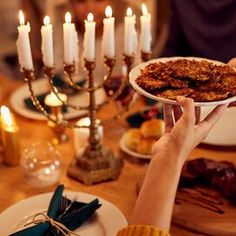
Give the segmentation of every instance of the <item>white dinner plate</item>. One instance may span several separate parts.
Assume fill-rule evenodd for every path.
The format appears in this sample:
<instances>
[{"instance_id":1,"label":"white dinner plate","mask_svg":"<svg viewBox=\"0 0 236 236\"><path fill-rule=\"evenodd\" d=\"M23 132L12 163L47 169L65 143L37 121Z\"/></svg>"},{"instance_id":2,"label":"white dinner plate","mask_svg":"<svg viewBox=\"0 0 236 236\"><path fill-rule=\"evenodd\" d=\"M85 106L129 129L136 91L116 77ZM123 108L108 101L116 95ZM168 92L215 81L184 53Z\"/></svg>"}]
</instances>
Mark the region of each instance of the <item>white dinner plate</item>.
<instances>
[{"instance_id":1,"label":"white dinner plate","mask_svg":"<svg viewBox=\"0 0 236 236\"><path fill-rule=\"evenodd\" d=\"M139 93L147 97L160 102L171 104L177 104L175 100L165 99L166 98L156 96L150 93L149 93L143 89L136 83L136 79L141 73L141 69L143 69L148 65L152 63L156 63L160 62L165 63L168 61L172 61L180 59L196 60L197 61L206 60L213 63L217 65L226 65L223 63L218 61L206 59L205 58L189 57L165 57L167 58L163 58L153 59L147 62L142 63L138 65L134 68L131 71L129 75L129 80L133 88ZM195 106L212 106L226 103L236 101L236 96L221 100L222 101L204 102L195 102Z\"/></svg>"},{"instance_id":2,"label":"white dinner plate","mask_svg":"<svg viewBox=\"0 0 236 236\"><path fill-rule=\"evenodd\" d=\"M145 159L149 160L151 157L151 155L143 154L136 152L128 148L125 144L124 139L124 134L120 140L119 145L120 145L120 149L127 154L134 157L141 159Z\"/></svg>"},{"instance_id":3,"label":"white dinner plate","mask_svg":"<svg viewBox=\"0 0 236 236\"><path fill-rule=\"evenodd\" d=\"M206 138L203 142L204 143L212 145L225 146L236 146L236 107L230 107L226 109L221 117L214 126L211 130ZM203 107L201 110L201 118L203 119L210 111L214 109L214 107Z\"/></svg>"},{"instance_id":4,"label":"white dinner plate","mask_svg":"<svg viewBox=\"0 0 236 236\"><path fill-rule=\"evenodd\" d=\"M46 120L45 116L40 112L34 111L26 106L24 102L24 99L30 97L30 93L28 88L28 84L25 84L12 93L10 100L11 105L15 112L27 118L29 118L37 120ZM73 105L84 106L88 105L89 99L88 93L86 92L81 92L75 95L71 96L69 96L68 102ZM48 79L43 78L42 79L36 80L32 83L33 85L33 89L36 95L38 95L50 91L50 87L48 83ZM72 119L87 114L87 110L76 110L69 108L68 108L66 113L64 113L65 117L65 119ZM97 104L98 104L102 103L105 99L105 92L103 89L99 89L95 94L96 96L96 100Z\"/></svg>"},{"instance_id":5,"label":"white dinner plate","mask_svg":"<svg viewBox=\"0 0 236 236\"><path fill-rule=\"evenodd\" d=\"M90 219L76 230L74 231L82 236L89 236L87 235L96 236L115 236L119 229L123 228L127 226L127 221L123 214L111 203L99 197L90 194L79 192L66 191L65 194L68 198L77 200L83 202L89 202L97 198L102 205ZM23 228L26 223L31 221L33 216L38 213L45 212L48 207L50 201L52 196L52 193L43 194L37 195L21 201L15 204L8 208L0 214L0 219L1 227L0 231L2 235L6 236L18 230Z\"/></svg>"}]
</instances>

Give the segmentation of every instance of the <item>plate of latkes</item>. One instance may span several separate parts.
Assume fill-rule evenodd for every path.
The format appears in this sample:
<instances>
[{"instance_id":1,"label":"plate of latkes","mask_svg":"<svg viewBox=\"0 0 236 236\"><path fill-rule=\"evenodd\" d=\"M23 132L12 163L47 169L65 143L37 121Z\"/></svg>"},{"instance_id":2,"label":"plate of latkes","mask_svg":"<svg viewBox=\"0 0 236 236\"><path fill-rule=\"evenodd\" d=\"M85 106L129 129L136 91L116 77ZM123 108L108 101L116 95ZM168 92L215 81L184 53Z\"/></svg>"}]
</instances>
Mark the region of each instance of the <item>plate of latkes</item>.
<instances>
[{"instance_id":1,"label":"plate of latkes","mask_svg":"<svg viewBox=\"0 0 236 236\"><path fill-rule=\"evenodd\" d=\"M210 106L228 103L236 101L236 71L232 66L218 61L194 57L168 57L155 59L142 63L132 69L129 75L131 85L137 92L149 98L165 103L176 104L176 97L179 96L189 97L193 99L196 106Z\"/></svg>"}]
</instances>

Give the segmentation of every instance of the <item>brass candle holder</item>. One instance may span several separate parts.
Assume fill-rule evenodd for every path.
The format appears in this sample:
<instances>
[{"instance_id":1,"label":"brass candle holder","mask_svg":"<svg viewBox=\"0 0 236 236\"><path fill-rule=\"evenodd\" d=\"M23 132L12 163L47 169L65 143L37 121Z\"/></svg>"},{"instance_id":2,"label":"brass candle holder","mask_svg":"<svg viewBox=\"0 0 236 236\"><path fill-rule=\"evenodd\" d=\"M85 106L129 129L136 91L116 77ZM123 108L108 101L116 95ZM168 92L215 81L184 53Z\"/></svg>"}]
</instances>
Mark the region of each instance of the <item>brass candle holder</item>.
<instances>
[{"instance_id":1,"label":"brass candle holder","mask_svg":"<svg viewBox=\"0 0 236 236\"><path fill-rule=\"evenodd\" d=\"M69 101L63 101L60 97L57 90L53 84L53 68L45 68L44 72L46 77L47 77L52 90L64 106L77 110L87 110L90 121L90 126L80 126L67 121L61 115L61 109L53 107L53 112L54 116L50 115L40 104L36 97L32 88L32 82L34 79L34 75L33 71L25 70L24 68L24 77L28 84L32 100L37 109L41 111L47 118L50 123L55 125L54 130L58 127L65 126L63 127L78 128L88 128L90 132L88 145L85 150L81 155L75 157L68 169L68 175L88 185L98 182L116 178L118 177L122 167L122 162L121 158L116 156L110 148L101 144L101 138L98 131L99 125L105 125L118 119L124 115L129 109L133 101L112 117L102 121L98 124L96 117L98 111L108 104L116 100L128 83L128 76L121 80L121 84L117 91L108 98L101 104L96 104L95 92L99 89L103 87L107 80L110 79L115 63L115 58L110 58L104 57L104 64L107 69L107 73L104 77L103 82L98 85L95 84L93 72L95 68L95 61L84 60L84 67L87 72L88 87L80 87L73 79L72 77L75 71L75 64L68 65L64 65L64 70L68 84L75 90L89 93L89 106L77 106L69 103ZM127 72L129 73L134 62L134 56L123 55L123 60L127 68ZM142 59L146 61L150 57L150 53L146 54L142 53ZM58 133L62 134L61 129L60 132Z\"/></svg>"},{"instance_id":2,"label":"brass candle holder","mask_svg":"<svg viewBox=\"0 0 236 236\"><path fill-rule=\"evenodd\" d=\"M47 124L52 130L55 136L53 137L52 142L55 145L62 143L68 140L68 137L66 133L65 132L65 126L58 124L63 118L62 110L62 106L49 106L51 112L53 117L57 120L57 123L53 122L50 120L48 120Z\"/></svg>"},{"instance_id":3,"label":"brass candle holder","mask_svg":"<svg viewBox=\"0 0 236 236\"><path fill-rule=\"evenodd\" d=\"M56 87L53 91L53 93L46 96L45 101L44 100L45 105L49 107L51 113L51 117L57 121L56 124L54 121L50 120L48 120L47 124L52 130L54 134L52 141L53 144L56 145L60 143L62 143L68 140L68 137L65 132L65 126L64 126L60 124L63 119L64 119L62 111L63 104L67 99L65 95L63 95L63 101L60 100L62 100L61 96L59 100L59 95L57 92ZM54 67L46 67L45 66L44 71L45 76L46 76L51 79L54 75ZM58 100L56 104L54 102L54 104L49 100L51 95L52 97L54 93L57 100Z\"/></svg>"}]
</instances>

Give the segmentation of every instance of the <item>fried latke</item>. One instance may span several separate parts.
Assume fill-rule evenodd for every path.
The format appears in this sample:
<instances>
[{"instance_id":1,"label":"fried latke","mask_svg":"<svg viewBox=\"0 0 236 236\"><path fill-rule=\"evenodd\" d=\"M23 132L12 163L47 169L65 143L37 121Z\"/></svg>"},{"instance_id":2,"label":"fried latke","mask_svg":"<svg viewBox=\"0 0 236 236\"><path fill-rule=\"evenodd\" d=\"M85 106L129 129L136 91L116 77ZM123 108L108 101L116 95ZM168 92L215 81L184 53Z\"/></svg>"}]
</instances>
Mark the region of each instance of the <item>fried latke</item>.
<instances>
[{"instance_id":1,"label":"fried latke","mask_svg":"<svg viewBox=\"0 0 236 236\"><path fill-rule=\"evenodd\" d=\"M204 59L200 61L192 59L178 59L176 60L171 60L164 63L160 62L151 63L142 70L140 76L136 80L137 84L146 91L154 95L168 99L175 100L177 96L184 96L192 98L197 102L206 102L222 100L236 95L236 73L235 69L228 65L217 65Z\"/></svg>"}]
</instances>

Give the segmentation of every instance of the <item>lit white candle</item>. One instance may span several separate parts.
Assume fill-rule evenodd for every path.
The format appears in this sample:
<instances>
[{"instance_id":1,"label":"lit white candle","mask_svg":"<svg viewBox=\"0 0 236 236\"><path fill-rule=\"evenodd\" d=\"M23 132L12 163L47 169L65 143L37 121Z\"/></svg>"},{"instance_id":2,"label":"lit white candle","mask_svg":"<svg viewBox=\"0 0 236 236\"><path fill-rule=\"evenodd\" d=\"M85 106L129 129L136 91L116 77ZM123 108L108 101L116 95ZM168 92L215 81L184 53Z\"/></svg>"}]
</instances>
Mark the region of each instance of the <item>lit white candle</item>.
<instances>
[{"instance_id":1,"label":"lit white candle","mask_svg":"<svg viewBox=\"0 0 236 236\"><path fill-rule=\"evenodd\" d=\"M85 149L88 145L88 140L90 133L90 132L89 128L74 128L73 131L74 141L74 145L76 153L76 155L81 155ZM89 126L90 124L90 119L88 116L77 121L76 125L83 126ZM103 137L103 127L100 125L99 124L98 131L100 136ZM97 122L99 122L98 119Z\"/></svg>"},{"instance_id":2,"label":"lit white candle","mask_svg":"<svg viewBox=\"0 0 236 236\"><path fill-rule=\"evenodd\" d=\"M86 21L85 19L85 27L84 44L83 42L84 50L84 57L86 60L91 61L95 60L95 29L96 23L94 22L94 18L92 13L89 13L87 19Z\"/></svg>"},{"instance_id":3,"label":"lit white candle","mask_svg":"<svg viewBox=\"0 0 236 236\"><path fill-rule=\"evenodd\" d=\"M140 18L141 28L140 43L141 51L147 53L151 51L151 43L152 39L151 34L151 14L149 13L147 8L145 4L142 4L142 12L143 14Z\"/></svg>"},{"instance_id":4,"label":"lit white candle","mask_svg":"<svg viewBox=\"0 0 236 236\"><path fill-rule=\"evenodd\" d=\"M41 28L42 45L41 47L43 58L44 65L48 67L52 67L54 66L53 49L53 34L52 25L50 24L50 20L49 16L45 16L44 20L44 24Z\"/></svg>"},{"instance_id":5,"label":"lit white candle","mask_svg":"<svg viewBox=\"0 0 236 236\"><path fill-rule=\"evenodd\" d=\"M62 103L67 101L67 97L66 95L61 93L57 93L57 95L54 93L52 92L46 96L44 101L47 106L55 107L63 105L64 104Z\"/></svg>"},{"instance_id":6,"label":"lit white candle","mask_svg":"<svg viewBox=\"0 0 236 236\"><path fill-rule=\"evenodd\" d=\"M112 18L112 8L109 6L107 6L105 12L106 18L104 18L103 22L104 26L103 33L103 55L109 58L113 58L115 55L115 33L114 24L115 20L113 16Z\"/></svg>"},{"instance_id":7,"label":"lit white candle","mask_svg":"<svg viewBox=\"0 0 236 236\"><path fill-rule=\"evenodd\" d=\"M1 123L2 129L3 149L3 163L10 166L14 166L19 164L21 156L20 146L19 139L20 141L19 132L19 126L17 125L15 120L13 114L11 114L9 108L5 106L1 106Z\"/></svg>"},{"instance_id":8,"label":"lit white candle","mask_svg":"<svg viewBox=\"0 0 236 236\"><path fill-rule=\"evenodd\" d=\"M136 18L134 14L133 16L132 10L133 9L129 8L127 10L127 16L125 16L125 24L124 41L124 54L130 56L132 56L135 52L137 44L136 37L136 35L137 37L135 28Z\"/></svg>"},{"instance_id":9,"label":"lit white candle","mask_svg":"<svg viewBox=\"0 0 236 236\"><path fill-rule=\"evenodd\" d=\"M65 15L65 24L64 22L63 27L64 51L64 62L69 65L74 63L74 34L75 28L74 24L71 23L71 15L68 11Z\"/></svg>"},{"instance_id":10,"label":"lit white candle","mask_svg":"<svg viewBox=\"0 0 236 236\"><path fill-rule=\"evenodd\" d=\"M73 38L74 50L73 59L75 63L75 67L77 73L78 72L79 60L79 41L77 32L75 26L74 28Z\"/></svg>"},{"instance_id":11,"label":"lit white candle","mask_svg":"<svg viewBox=\"0 0 236 236\"><path fill-rule=\"evenodd\" d=\"M18 38L16 43L17 47L18 54L19 58L19 62L21 67L21 71L24 67L24 69L32 70L33 68L33 64L31 50L29 37L30 27L29 21L26 25L23 13L20 9L19 14L20 26L18 26Z\"/></svg>"}]
</instances>

